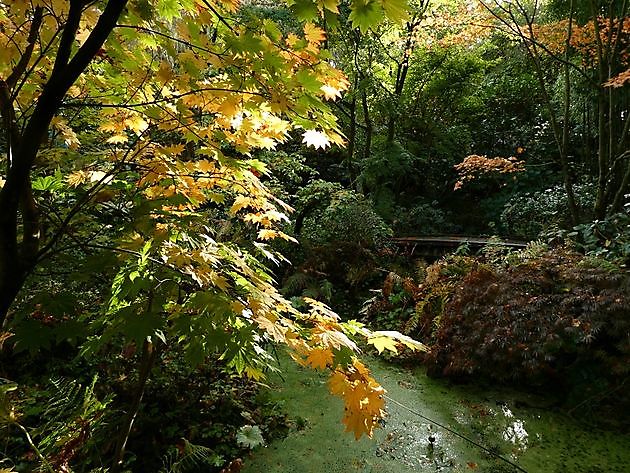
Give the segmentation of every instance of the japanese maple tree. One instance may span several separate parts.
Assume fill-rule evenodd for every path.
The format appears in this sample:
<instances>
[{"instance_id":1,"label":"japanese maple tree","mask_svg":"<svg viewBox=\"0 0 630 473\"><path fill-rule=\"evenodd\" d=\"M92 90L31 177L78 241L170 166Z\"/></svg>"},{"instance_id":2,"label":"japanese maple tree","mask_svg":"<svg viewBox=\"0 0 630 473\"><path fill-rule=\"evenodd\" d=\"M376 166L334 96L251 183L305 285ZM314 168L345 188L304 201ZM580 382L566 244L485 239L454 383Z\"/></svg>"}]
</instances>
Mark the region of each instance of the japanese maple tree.
<instances>
[{"instance_id":1,"label":"japanese maple tree","mask_svg":"<svg viewBox=\"0 0 630 473\"><path fill-rule=\"evenodd\" d=\"M292 239L278 227L290 209L270 193L260 179L267 172L264 165L251 157L256 149L272 149L296 132L308 146L323 147L344 142L326 102L338 98L348 86L345 76L328 63L324 31L315 24L338 13L337 1L290 1L302 23L300 31L286 31L274 21L240 14L238 0L69 0L0 0L0 104L4 169L0 177L0 323L10 330L12 310L32 270L59 253L78 249L108 251L118 255L119 270L98 318L90 322L93 336L82 349L94 352L114 337L122 337L142 347L138 393L118 445L113 469L118 469L143 389L160 345L168 344L184 351L191 363L200 363L208 353L218 353L234 371L259 379L270 358L266 348L269 341L286 344L295 359L312 367L332 370L331 390L346 400L345 425L358 437L371 432L383 414L383 390L354 355L359 350L352 338L358 336L382 349L396 350L401 343L415 349L422 346L396 333L374 333L357 323L344 323L324 305L309 299L310 311L298 311L280 295L266 266L281 258L265 242L274 238ZM406 19L405 4L399 0L352 1L352 23L363 30L375 25L383 14L397 21ZM255 232L244 244L219 239L207 212L212 208L241 221ZM84 146L79 128L92 136L91 146ZM110 211L106 220L93 217Z\"/></svg>"}]
</instances>

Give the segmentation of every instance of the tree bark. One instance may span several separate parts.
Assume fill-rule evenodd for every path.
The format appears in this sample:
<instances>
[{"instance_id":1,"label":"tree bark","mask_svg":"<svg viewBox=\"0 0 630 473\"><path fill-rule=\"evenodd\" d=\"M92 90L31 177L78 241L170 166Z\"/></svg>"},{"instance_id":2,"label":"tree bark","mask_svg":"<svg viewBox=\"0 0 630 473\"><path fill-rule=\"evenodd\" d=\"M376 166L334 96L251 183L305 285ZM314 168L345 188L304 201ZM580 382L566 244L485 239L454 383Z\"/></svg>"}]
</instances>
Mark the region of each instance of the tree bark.
<instances>
[{"instance_id":1,"label":"tree bark","mask_svg":"<svg viewBox=\"0 0 630 473\"><path fill-rule=\"evenodd\" d=\"M136 418L140 408L149 376L157 357L158 351L151 341L145 340L143 347L142 356L140 361L138 382L131 405L121 429L114 454L114 458L110 473L119 473L123 465L124 455L127 443Z\"/></svg>"},{"instance_id":2,"label":"tree bark","mask_svg":"<svg viewBox=\"0 0 630 473\"><path fill-rule=\"evenodd\" d=\"M36 264L41 235L37 204L32 195L30 176L37 154L47 135L51 121L58 111L67 92L85 70L101 48L115 27L128 0L109 0L88 38L71 59L71 54L81 17L84 2L80 0L70 0L70 6L49 80L44 86L33 111L22 132L18 132L9 86L18 82L20 73L19 68L23 64L25 70L28 60L20 60L13 74L4 82L0 82L0 108L5 124L9 145L8 165L5 184L0 191L0 274L0 328L4 325L9 309L18 295L28 275ZM39 28L37 8L31 24ZM20 219L22 224L21 236L19 230Z\"/></svg>"}]
</instances>

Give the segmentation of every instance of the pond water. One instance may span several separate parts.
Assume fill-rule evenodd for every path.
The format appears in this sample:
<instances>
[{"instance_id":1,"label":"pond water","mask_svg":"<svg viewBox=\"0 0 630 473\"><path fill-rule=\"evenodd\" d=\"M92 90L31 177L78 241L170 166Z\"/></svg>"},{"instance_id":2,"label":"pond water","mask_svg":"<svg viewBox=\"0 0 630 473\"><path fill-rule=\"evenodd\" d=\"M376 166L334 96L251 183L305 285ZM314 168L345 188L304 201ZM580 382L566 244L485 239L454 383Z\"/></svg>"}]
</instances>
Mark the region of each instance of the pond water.
<instances>
[{"instance_id":1,"label":"pond water","mask_svg":"<svg viewBox=\"0 0 630 473\"><path fill-rule=\"evenodd\" d=\"M385 388L393 401L387 403L388 417L383 428L378 430L372 440L364 438L356 442L352 434L344 433L341 422L343 403L326 392L326 375L302 368L287 360L282 362L284 380L271 378L271 397L280 401L296 425L286 438L255 449L245 463L244 473L328 473L353 471L370 473L443 472L488 472L492 473L525 471L529 473L617 473L630 472L630 435L593 429L562 413L546 407L544 397L503 389L490 390L470 385L451 385L447 381L428 378L421 370L409 370L378 360L368 360L374 375ZM466 437L518 466L520 470L436 424L438 423Z\"/></svg>"}]
</instances>

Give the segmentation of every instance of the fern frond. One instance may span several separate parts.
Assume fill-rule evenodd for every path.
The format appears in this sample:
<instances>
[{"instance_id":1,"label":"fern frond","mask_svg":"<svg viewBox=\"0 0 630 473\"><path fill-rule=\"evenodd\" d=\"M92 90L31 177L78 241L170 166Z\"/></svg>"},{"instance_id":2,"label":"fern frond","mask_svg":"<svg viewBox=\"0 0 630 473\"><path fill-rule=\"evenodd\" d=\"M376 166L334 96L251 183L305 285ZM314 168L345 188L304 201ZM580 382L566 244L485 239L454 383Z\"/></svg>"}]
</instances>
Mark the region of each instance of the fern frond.
<instances>
[{"instance_id":1,"label":"fern frond","mask_svg":"<svg viewBox=\"0 0 630 473\"><path fill-rule=\"evenodd\" d=\"M204 446L193 444L186 439L182 439L183 445L181 458L177 459L178 454L174 452L164 458L163 462L164 466L159 473L187 473L200 471L204 468L221 466L225 462L224 458L217 454L210 448Z\"/></svg>"}]
</instances>

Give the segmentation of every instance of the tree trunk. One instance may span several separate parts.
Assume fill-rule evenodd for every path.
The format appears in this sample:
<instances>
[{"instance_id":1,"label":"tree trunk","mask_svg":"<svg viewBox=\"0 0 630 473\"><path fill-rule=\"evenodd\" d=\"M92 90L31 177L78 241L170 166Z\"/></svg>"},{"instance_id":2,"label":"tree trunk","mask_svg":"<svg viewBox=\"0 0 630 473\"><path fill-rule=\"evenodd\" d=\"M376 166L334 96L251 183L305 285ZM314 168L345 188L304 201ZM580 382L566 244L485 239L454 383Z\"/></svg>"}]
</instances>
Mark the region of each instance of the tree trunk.
<instances>
[{"instance_id":1,"label":"tree trunk","mask_svg":"<svg viewBox=\"0 0 630 473\"><path fill-rule=\"evenodd\" d=\"M110 473L119 473L123 465L124 455L127 443L135 420L140 409L146 386L151 370L154 366L158 350L151 342L145 340L143 347L142 356L140 361L138 382L131 405L121 429L114 454L114 458Z\"/></svg>"},{"instance_id":2,"label":"tree trunk","mask_svg":"<svg viewBox=\"0 0 630 473\"><path fill-rule=\"evenodd\" d=\"M49 125L58 111L67 92L91 62L113 30L128 0L109 0L91 33L72 58L71 55L83 11L84 2L80 0L70 0L70 7L67 14L50 78L43 88L30 118L21 131L15 121L13 104L9 90L26 72L29 58L27 50L6 82L0 80L0 110L5 124L9 153L7 164L6 180L0 192L0 327L5 325L8 312L19 293L28 275L37 262L39 246L41 240L38 209L32 194L30 175L38 152L47 135ZM41 10L38 6L34 12L31 28L34 37L38 33ZM21 236L18 231L20 218L22 225Z\"/></svg>"},{"instance_id":3,"label":"tree trunk","mask_svg":"<svg viewBox=\"0 0 630 473\"><path fill-rule=\"evenodd\" d=\"M362 90L362 97L361 95L365 127L366 131L363 159L368 159L371 154L371 149L373 130L373 126L370 114L368 100L366 90Z\"/></svg>"},{"instance_id":4,"label":"tree trunk","mask_svg":"<svg viewBox=\"0 0 630 473\"><path fill-rule=\"evenodd\" d=\"M357 97L356 98L358 84L358 80L355 76L352 99L350 105L350 123L348 135L347 158L347 169L350 182L352 186L355 180L354 157L354 153L356 142L357 119L356 115Z\"/></svg>"}]
</instances>

